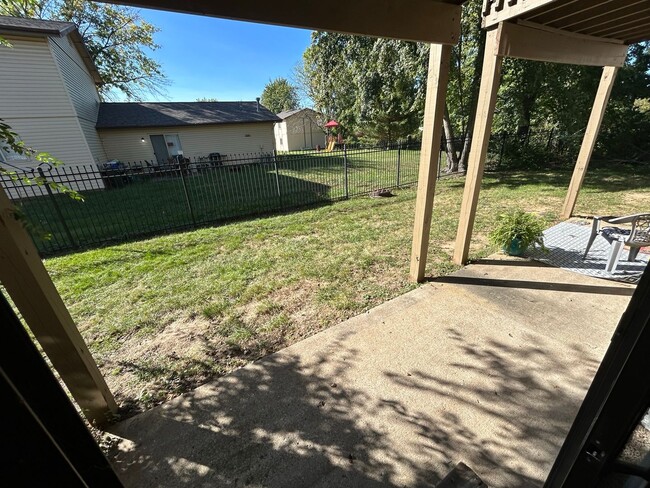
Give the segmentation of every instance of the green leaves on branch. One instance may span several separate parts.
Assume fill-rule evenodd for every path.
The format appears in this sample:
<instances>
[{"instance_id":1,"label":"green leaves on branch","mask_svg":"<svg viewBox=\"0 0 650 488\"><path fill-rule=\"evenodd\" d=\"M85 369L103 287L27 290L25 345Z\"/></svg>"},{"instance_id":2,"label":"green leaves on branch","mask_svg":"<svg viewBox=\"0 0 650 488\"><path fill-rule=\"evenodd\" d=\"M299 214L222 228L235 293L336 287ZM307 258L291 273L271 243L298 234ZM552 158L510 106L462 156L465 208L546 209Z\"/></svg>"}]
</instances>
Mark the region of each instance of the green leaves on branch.
<instances>
[{"instance_id":1,"label":"green leaves on branch","mask_svg":"<svg viewBox=\"0 0 650 488\"><path fill-rule=\"evenodd\" d=\"M17 134L4 120L0 119L0 146L5 153L13 153L30 158L42 164L47 164L53 166L57 166L63 163L53 156L45 152L39 152L28 146L21 140ZM21 181L26 184L31 185L35 184L41 186L46 185L54 191L65 194L76 200L83 201L83 196L76 191L67 187L63 184L50 180L40 175L28 176L24 174L20 176L16 172L5 167L0 160L0 173L6 175L14 181Z\"/></svg>"},{"instance_id":2,"label":"green leaves on branch","mask_svg":"<svg viewBox=\"0 0 650 488\"><path fill-rule=\"evenodd\" d=\"M3 0L0 4L0 14L13 16L75 22L86 46L104 82L100 89L101 94L104 98L113 99L120 95L130 100L140 100L147 95L161 95L167 81L160 64L147 53L156 50L160 47L154 42L154 35L159 31L157 27L145 21L136 9L86 0Z\"/></svg>"}]
</instances>

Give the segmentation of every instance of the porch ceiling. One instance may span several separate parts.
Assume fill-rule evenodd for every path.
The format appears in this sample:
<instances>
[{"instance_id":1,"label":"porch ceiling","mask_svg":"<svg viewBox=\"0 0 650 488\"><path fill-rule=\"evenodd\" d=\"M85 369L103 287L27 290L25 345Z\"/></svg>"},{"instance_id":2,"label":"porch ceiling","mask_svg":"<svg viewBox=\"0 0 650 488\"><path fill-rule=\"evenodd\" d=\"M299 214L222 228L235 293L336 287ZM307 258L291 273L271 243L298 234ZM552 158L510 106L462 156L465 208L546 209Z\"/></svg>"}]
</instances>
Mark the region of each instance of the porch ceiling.
<instances>
[{"instance_id":1,"label":"porch ceiling","mask_svg":"<svg viewBox=\"0 0 650 488\"><path fill-rule=\"evenodd\" d=\"M484 12L485 25L489 26L504 20L523 20L581 35L620 40L627 44L650 39L650 0L486 0Z\"/></svg>"},{"instance_id":2,"label":"porch ceiling","mask_svg":"<svg viewBox=\"0 0 650 488\"><path fill-rule=\"evenodd\" d=\"M456 44L460 34L460 6L467 0L411 0L404 2L397 0L349 0L342 6L309 0L284 0L280 2L270 2L266 0L243 0L229 1L191 0L180 2L173 0L107 0L112 3L210 16L239 20L318 30L444 44Z\"/></svg>"}]
</instances>

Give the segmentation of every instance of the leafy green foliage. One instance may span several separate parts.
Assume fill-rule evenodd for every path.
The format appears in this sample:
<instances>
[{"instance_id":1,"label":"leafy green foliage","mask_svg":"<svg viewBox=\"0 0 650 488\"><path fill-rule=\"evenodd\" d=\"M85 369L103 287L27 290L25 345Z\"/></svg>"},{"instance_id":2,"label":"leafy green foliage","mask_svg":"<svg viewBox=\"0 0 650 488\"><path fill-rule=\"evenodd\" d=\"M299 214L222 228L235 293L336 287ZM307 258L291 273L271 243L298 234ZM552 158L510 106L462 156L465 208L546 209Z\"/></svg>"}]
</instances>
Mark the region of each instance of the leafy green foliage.
<instances>
[{"instance_id":1,"label":"leafy green foliage","mask_svg":"<svg viewBox=\"0 0 650 488\"><path fill-rule=\"evenodd\" d=\"M385 39L378 39L332 33L314 32L311 44L304 54L303 72L307 85L307 92L318 110L339 121L346 136L364 138L382 142L393 141L417 133L423 111L428 50L426 45Z\"/></svg>"},{"instance_id":2,"label":"leafy green foliage","mask_svg":"<svg viewBox=\"0 0 650 488\"><path fill-rule=\"evenodd\" d=\"M275 113L296 109L299 107L299 99L296 87L291 84L286 78L277 78L268 82L263 91L261 98L261 103L270 110Z\"/></svg>"},{"instance_id":3,"label":"leafy green foliage","mask_svg":"<svg viewBox=\"0 0 650 488\"><path fill-rule=\"evenodd\" d=\"M495 226L489 234L489 239L494 245L507 248L513 240L519 240L521 244L523 251L531 245L538 245L544 248L543 239L543 232L546 226L546 221L542 218L534 214L525 212L520 209L515 209L501 214L497 217Z\"/></svg>"},{"instance_id":4,"label":"leafy green foliage","mask_svg":"<svg viewBox=\"0 0 650 488\"><path fill-rule=\"evenodd\" d=\"M161 65L149 56L148 52L159 48L154 39L154 35L159 29L142 18L136 9L86 0L4 0L0 5L0 14L5 15L74 22L77 26L85 44L104 82L100 90L103 97L110 99L115 98L120 94L131 100L140 100L147 94L160 94L166 82Z\"/></svg>"}]
</instances>

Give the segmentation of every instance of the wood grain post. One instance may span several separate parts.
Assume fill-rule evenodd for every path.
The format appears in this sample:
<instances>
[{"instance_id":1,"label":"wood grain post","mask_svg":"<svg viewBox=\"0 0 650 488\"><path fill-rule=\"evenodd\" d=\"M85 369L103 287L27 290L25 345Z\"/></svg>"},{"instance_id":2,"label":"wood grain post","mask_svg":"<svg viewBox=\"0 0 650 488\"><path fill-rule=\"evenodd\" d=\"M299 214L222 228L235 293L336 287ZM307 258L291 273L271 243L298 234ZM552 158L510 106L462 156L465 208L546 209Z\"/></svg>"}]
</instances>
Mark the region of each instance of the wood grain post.
<instances>
[{"instance_id":1,"label":"wood grain post","mask_svg":"<svg viewBox=\"0 0 650 488\"><path fill-rule=\"evenodd\" d=\"M605 66L603 70L600 82L581 146L567 194L561 214L561 218L566 219L570 218L574 210L580 189L583 183L584 179L593 151L614 82L619 68L612 66Z\"/></svg>"},{"instance_id":2,"label":"wood grain post","mask_svg":"<svg viewBox=\"0 0 650 488\"><path fill-rule=\"evenodd\" d=\"M442 127L446 93L448 81L451 50L451 46L445 45L432 44L430 50L424 120L419 171L410 271L410 280L416 282L422 281L424 277L429 243L433 202L438 170L438 159L442 133Z\"/></svg>"},{"instance_id":3,"label":"wood grain post","mask_svg":"<svg viewBox=\"0 0 650 488\"><path fill-rule=\"evenodd\" d=\"M454 263L461 265L467 262L470 244L487 153L499 84L502 61L501 57L497 55L500 31L498 28L487 32L486 43L476 117L468 162L465 184L453 259Z\"/></svg>"},{"instance_id":4,"label":"wood grain post","mask_svg":"<svg viewBox=\"0 0 650 488\"><path fill-rule=\"evenodd\" d=\"M99 426L105 424L117 410L117 405L75 324L46 270L30 237L21 222L16 217L14 207L4 190L0 186L0 280L45 353L89 421Z\"/></svg>"}]
</instances>

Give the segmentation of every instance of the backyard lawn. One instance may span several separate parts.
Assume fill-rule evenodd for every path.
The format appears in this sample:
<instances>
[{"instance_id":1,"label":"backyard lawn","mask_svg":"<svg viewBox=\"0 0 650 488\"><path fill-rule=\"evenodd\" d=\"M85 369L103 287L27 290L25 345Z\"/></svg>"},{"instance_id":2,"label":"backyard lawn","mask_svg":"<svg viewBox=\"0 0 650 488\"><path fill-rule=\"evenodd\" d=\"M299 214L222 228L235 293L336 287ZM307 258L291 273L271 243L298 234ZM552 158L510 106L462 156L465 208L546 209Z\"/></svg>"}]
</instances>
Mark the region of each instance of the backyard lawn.
<instances>
[{"instance_id":1,"label":"backyard lawn","mask_svg":"<svg viewBox=\"0 0 650 488\"><path fill-rule=\"evenodd\" d=\"M371 308L416 286L407 282L415 197L415 189L400 189L393 198L374 199L363 196L310 209L180 233L45 260L46 265L126 415L150 407L242 365ZM516 207L543 214L550 224L557 220L571 172L557 171L486 175L478 211L472 257L485 256L495 251L487 242L486 234L498 213ZM650 167L621 165L590 170L575 212L580 215L630 213L650 209ZM455 270L451 260L464 178L450 178L439 181L434 209L428 275L437 276Z\"/></svg>"},{"instance_id":2,"label":"backyard lawn","mask_svg":"<svg viewBox=\"0 0 650 488\"><path fill-rule=\"evenodd\" d=\"M46 195L22 200L19 205L30 225L34 239L41 253L47 256L61 251L119 242L226 221L245 216L256 215L323 202L332 201L378 189L417 182L419 148L413 149L366 148L343 151L279 155L275 161L270 156L263 160L254 157L230 162L223 166L195 168L184 173L172 168L154 172L143 171L136 168L127 173L116 171L103 179L107 189L92 190L101 185L101 176L90 165L78 174L74 168L58 167L50 177L57 180L57 172L64 174L63 181L74 187L78 186L85 200L82 204L63 195ZM96 180L94 185L87 179Z\"/></svg>"}]
</instances>

